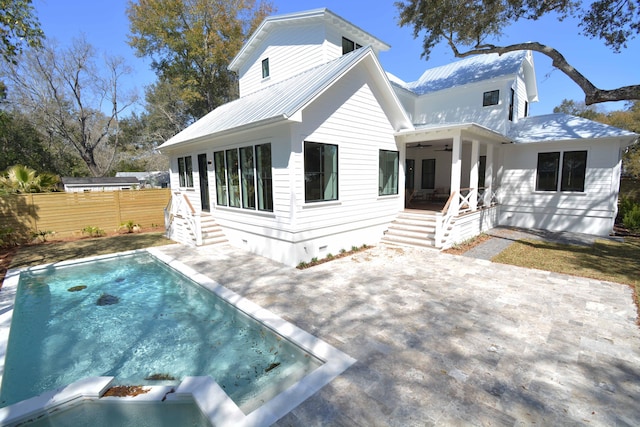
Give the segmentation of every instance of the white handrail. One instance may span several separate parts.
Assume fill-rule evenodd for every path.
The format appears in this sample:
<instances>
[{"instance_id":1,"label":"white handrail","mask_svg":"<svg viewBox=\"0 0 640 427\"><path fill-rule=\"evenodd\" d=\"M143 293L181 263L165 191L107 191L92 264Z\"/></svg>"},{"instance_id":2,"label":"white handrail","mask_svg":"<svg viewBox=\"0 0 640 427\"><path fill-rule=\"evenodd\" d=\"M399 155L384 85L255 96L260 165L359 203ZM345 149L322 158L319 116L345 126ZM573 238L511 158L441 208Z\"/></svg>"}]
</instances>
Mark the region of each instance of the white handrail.
<instances>
[{"instance_id":1,"label":"white handrail","mask_svg":"<svg viewBox=\"0 0 640 427\"><path fill-rule=\"evenodd\" d=\"M196 246L202 245L202 234L200 225L199 214L194 208L186 194L179 191L174 192L175 199L174 209L172 213L173 216L179 216L185 220L185 224L191 231L195 239Z\"/></svg>"}]
</instances>

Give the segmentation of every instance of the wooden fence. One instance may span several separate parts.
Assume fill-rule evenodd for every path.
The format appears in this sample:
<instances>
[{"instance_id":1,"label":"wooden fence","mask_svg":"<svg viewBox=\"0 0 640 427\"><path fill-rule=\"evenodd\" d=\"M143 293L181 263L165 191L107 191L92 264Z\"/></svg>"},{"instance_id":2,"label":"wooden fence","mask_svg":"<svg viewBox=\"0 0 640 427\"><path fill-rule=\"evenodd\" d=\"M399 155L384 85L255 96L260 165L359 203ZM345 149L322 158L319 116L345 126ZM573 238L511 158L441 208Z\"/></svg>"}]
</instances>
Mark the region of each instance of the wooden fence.
<instances>
[{"instance_id":1,"label":"wooden fence","mask_svg":"<svg viewBox=\"0 0 640 427\"><path fill-rule=\"evenodd\" d=\"M170 189L139 190L75 193L40 193L4 196L0 197L0 227L11 227L16 233L27 235L32 232L41 232L48 231L55 232L55 236L63 238L82 235L82 229L88 226L101 228L108 234L118 230L123 223L130 221L139 224L142 228L157 227L164 228L164 209L167 205L171 196Z\"/></svg>"}]
</instances>

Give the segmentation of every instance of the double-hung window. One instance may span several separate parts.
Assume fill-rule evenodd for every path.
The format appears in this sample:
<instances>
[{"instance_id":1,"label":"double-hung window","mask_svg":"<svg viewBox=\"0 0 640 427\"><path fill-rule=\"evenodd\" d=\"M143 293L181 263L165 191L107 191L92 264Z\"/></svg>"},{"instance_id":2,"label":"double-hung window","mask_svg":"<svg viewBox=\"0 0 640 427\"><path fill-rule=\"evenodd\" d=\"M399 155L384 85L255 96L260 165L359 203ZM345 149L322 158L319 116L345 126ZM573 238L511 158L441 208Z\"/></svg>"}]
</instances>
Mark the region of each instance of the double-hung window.
<instances>
[{"instance_id":1,"label":"double-hung window","mask_svg":"<svg viewBox=\"0 0 640 427\"><path fill-rule=\"evenodd\" d=\"M305 202L331 201L338 199L338 145L309 142L304 142L304 167L305 189Z\"/></svg>"},{"instance_id":2,"label":"double-hung window","mask_svg":"<svg viewBox=\"0 0 640 427\"><path fill-rule=\"evenodd\" d=\"M179 186L182 187L193 187L193 175L192 156L188 156L184 157L178 157L178 164Z\"/></svg>"},{"instance_id":3,"label":"double-hung window","mask_svg":"<svg viewBox=\"0 0 640 427\"><path fill-rule=\"evenodd\" d=\"M214 161L216 185L216 202L218 206L228 206L246 209L273 212L271 143L254 145L214 152Z\"/></svg>"},{"instance_id":4,"label":"double-hung window","mask_svg":"<svg viewBox=\"0 0 640 427\"><path fill-rule=\"evenodd\" d=\"M547 152L538 154L538 159L536 181L536 191L554 191L577 192L584 192L587 157L587 150L579 151Z\"/></svg>"},{"instance_id":5,"label":"double-hung window","mask_svg":"<svg viewBox=\"0 0 640 427\"><path fill-rule=\"evenodd\" d=\"M398 151L379 150L379 196L388 195L393 195L398 194L398 178L399 156Z\"/></svg>"}]
</instances>

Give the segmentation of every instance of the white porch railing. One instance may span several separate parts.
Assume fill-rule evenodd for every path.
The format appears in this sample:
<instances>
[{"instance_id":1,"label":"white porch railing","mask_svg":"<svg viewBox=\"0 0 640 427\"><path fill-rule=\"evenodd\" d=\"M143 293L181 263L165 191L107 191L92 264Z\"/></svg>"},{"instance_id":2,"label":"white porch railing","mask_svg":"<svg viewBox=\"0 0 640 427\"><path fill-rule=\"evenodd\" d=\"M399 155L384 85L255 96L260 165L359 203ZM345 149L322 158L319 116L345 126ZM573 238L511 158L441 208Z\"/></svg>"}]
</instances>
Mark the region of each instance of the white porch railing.
<instances>
[{"instance_id":1,"label":"white porch railing","mask_svg":"<svg viewBox=\"0 0 640 427\"><path fill-rule=\"evenodd\" d=\"M462 214L478 210L483 208L492 206L498 203L497 193L488 188L463 188L458 191L453 191L450 196L441 212L437 213L436 217L435 242L436 247L446 247L449 235L449 230L455 222L455 218ZM453 201L457 201L457 207L451 209Z\"/></svg>"},{"instance_id":2,"label":"white porch railing","mask_svg":"<svg viewBox=\"0 0 640 427\"><path fill-rule=\"evenodd\" d=\"M167 221L172 225L176 217L182 219L184 224L194 237L196 246L202 245L202 235L199 214L194 208L186 194L178 191L173 192L172 200L169 205L170 209L168 219L167 216L167 210L165 210L165 224ZM169 233L170 229L168 226L167 230Z\"/></svg>"}]
</instances>

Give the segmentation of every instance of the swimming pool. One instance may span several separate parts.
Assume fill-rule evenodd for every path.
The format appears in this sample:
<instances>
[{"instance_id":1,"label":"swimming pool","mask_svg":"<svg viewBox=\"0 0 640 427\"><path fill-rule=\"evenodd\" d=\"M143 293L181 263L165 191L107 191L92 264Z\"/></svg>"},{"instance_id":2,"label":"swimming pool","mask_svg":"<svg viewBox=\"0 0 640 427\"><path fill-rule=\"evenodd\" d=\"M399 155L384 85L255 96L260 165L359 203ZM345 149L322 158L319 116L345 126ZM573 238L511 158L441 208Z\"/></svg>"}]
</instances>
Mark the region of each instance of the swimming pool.
<instances>
[{"instance_id":1,"label":"swimming pool","mask_svg":"<svg viewBox=\"0 0 640 427\"><path fill-rule=\"evenodd\" d=\"M233 293L207 278L157 251L149 250L35 268L8 275L2 292L19 282L14 317L0 395L5 406L29 398L42 391L56 389L85 377L98 376L114 377L112 384L133 384L175 386L171 398L193 395L201 410L212 402L201 403L195 395L217 395L221 404L240 410L242 414L235 413L235 418L260 419L268 413L273 422L290 410L293 396L299 403L349 366L354 361L334 348ZM236 345L245 353L220 356L219 348ZM190 380L207 377L216 379L208 382ZM19 356L14 347L23 349L27 356ZM23 316L31 318L32 322L20 322ZM27 372L35 366L36 374Z\"/></svg>"}]
</instances>

